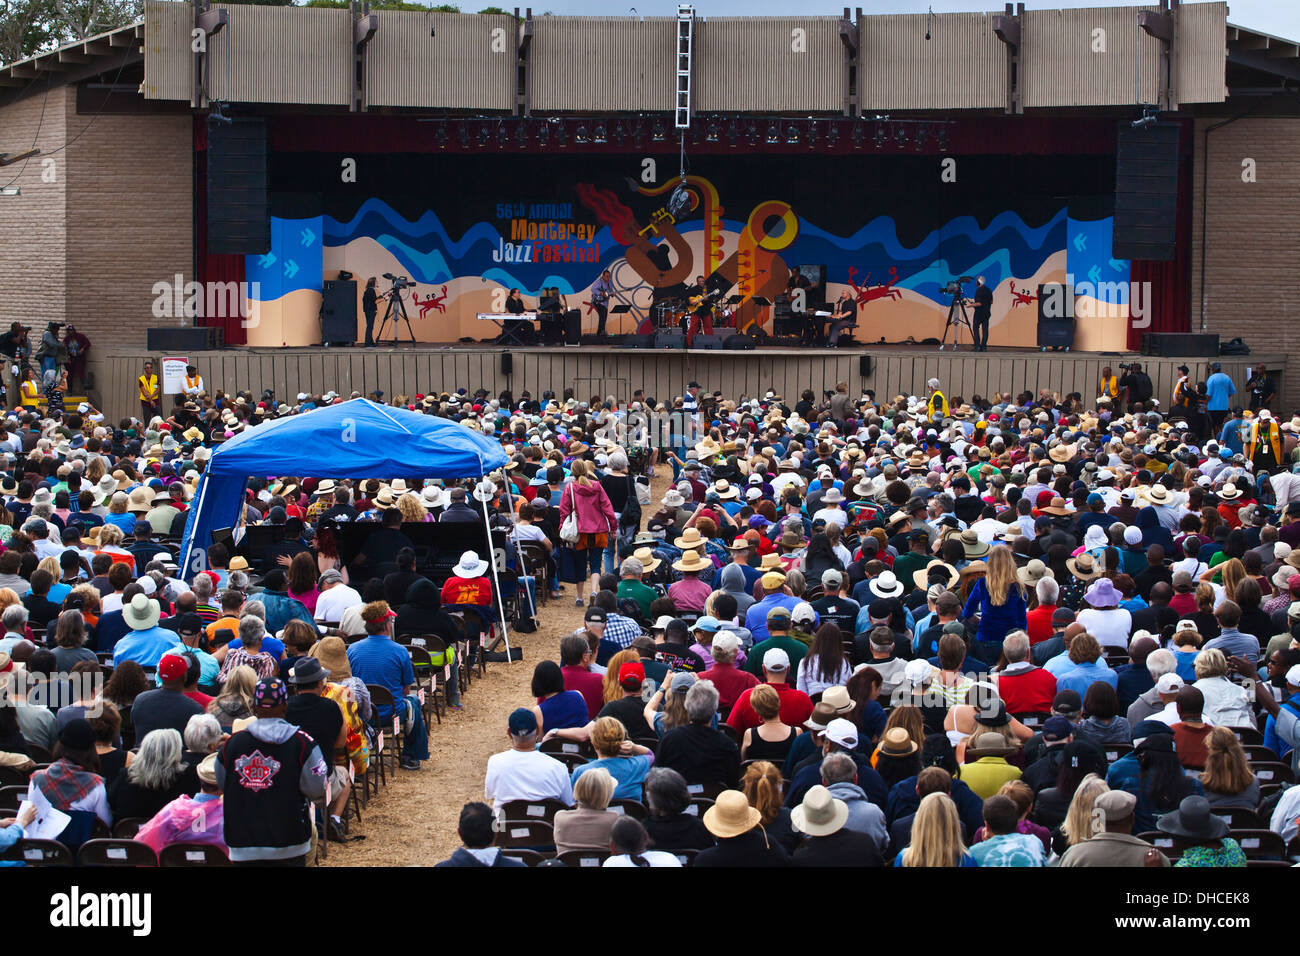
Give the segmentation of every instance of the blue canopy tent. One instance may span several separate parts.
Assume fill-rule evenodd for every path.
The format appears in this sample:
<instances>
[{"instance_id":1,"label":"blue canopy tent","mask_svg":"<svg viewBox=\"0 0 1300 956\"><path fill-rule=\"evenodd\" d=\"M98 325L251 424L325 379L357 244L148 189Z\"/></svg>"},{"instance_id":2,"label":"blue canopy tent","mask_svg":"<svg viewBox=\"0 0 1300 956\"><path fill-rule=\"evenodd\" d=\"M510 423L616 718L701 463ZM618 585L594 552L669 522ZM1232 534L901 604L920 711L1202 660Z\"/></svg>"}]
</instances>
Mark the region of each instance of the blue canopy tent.
<instances>
[{"instance_id":1,"label":"blue canopy tent","mask_svg":"<svg viewBox=\"0 0 1300 956\"><path fill-rule=\"evenodd\" d=\"M214 530L238 526L249 476L288 476L321 478L456 479L479 477L504 466L509 459L499 444L455 422L357 398L298 415L278 419L245 431L215 449L199 481L182 540L180 565L187 580L206 568L206 550ZM488 557L495 578L497 565Z\"/></svg>"}]
</instances>

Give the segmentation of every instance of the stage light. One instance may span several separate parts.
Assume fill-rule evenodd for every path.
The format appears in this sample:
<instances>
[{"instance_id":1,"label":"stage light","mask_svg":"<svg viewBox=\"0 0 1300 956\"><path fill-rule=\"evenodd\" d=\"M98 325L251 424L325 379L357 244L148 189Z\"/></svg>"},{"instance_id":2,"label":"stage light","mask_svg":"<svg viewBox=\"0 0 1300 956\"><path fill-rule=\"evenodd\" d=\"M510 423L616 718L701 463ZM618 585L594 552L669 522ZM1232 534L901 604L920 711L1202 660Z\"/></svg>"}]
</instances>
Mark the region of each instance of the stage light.
<instances>
[{"instance_id":1,"label":"stage light","mask_svg":"<svg viewBox=\"0 0 1300 956\"><path fill-rule=\"evenodd\" d=\"M855 124L850 137L854 149L861 149L863 144L864 135L862 126Z\"/></svg>"},{"instance_id":2,"label":"stage light","mask_svg":"<svg viewBox=\"0 0 1300 956\"><path fill-rule=\"evenodd\" d=\"M817 149L818 129L816 123L811 123L809 127L807 140L809 149Z\"/></svg>"},{"instance_id":3,"label":"stage light","mask_svg":"<svg viewBox=\"0 0 1300 956\"><path fill-rule=\"evenodd\" d=\"M921 152L924 146L924 142L928 131L926 127L922 125L917 127L916 134L914 140L914 148L917 152Z\"/></svg>"},{"instance_id":4,"label":"stage light","mask_svg":"<svg viewBox=\"0 0 1300 956\"><path fill-rule=\"evenodd\" d=\"M497 140L498 138L498 145L500 149L506 149L509 144L509 131L504 125L500 125L498 128Z\"/></svg>"},{"instance_id":5,"label":"stage light","mask_svg":"<svg viewBox=\"0 0 1300 956\"><path fill-rule=\"evenodd\" d=\"M517 145L522 149L527 148L528 142L528 131L525 123L521 123L517 126L516 133Z\"/></svg>"},{"instance_id":6,"label":"stage light","mask_svg":"<svg viewBox=\"0 0 1300 956\"><path fill-rule=\"evenodd\" d=\"M613 132L613 137L615 144L622 145L627 136L627 132L623 123L620 121L615 124Z\"/></svg>"},{"instance_id":7,"label":"stage light","mask_svg":"<svg viewBox=\"0 0 1300 956\"><path fill-rule=\"evenodd\" d=\"M593 142L597 144L604 144L608 142L606 123L600 122L595 125L593 132Z\"/></svg>"},{"instance_id":8,"label":"stage light","mask_svg":"<svg viewBox=\"0 0 1300 956\"><path fill-rule=\"evenodd\" d=\"M579 123L575 133L574 140L576 144L586 144L589 140L588 131L585 123Z\"/></svg>"},{"instance_id":9,"label":"stage light","mask_svg":"<svg viewBox=\"0 0 1300 956\"><path fill-rule=\"evenodd\" d=\"M736 121L733 120L728 126L727 137L731 148L737 148L739 137L739 127Z\"/></svg>"},{"instance_id":10,"label":"stage light","mask_svg":"<svg viewBox=\"0 0 1300 956\"><path fill-rule=\"evenodd\" d=\"M643 124L638 120L634 126L631 133L632 141L634 145L640 145L644 137L645 133Z\"/></svg>"},{"instance_id":11,"label":"stage light","mask_svg":"<svg viewBox=\"0 0 1300 956\"><path fill-rule=\"evenodd\" d=\"M719 141L720 136L718 127L716 123L710 123L706 130L705 140L711 143L715 143Z\"/></svg>"},{"instance_id":12,"label":"stage light","mask_svg":"<svg viewBox=\"0 0 1300 956\"><path fill-rule=\"evenodd\" d=\"M747 138L750 145L757 145L759 141L760 137L756 124L750 122L747 132Z\"/></svg>"},{"instance_id":13,"label":"stage light","mask_svg":"<svg viewBox=\"0 0 1300 956\"><path fill-rule=\"evenodd\" d=\"M481 148L487 147L489 140L489 129L485 126L480 126L478 132L478 146Z\"/></svg>"},{"instance_id":14,"label":"stage light","mask_svg":"<svg viewBox=\"0 0 1300 956\"><path fill-rule=\"evenodd\" d=\"M779 141L779 130L778 125L774 122L772 122L767 129L766 138L766 142L773 145Z\"/></svg>"},{"instance_id":15,"label":"stage light","mask_svg":"<svg viewBox=\"0 0 1300 956\"><path fill-rule=\"evenodd\" d=\"M798 128L791 124L786 131L785 142L788 144L797 144L800 136Z\"/></svg>"},{"instance_id":16,"label":"stage light","mask_svg":"<svg viewBox=\"0 0 1300 956\"><path fill-rule=\"evenodd\" d=\"M834 123L832 123L827 134L827 143L829 147L834 148L838 145L839 135L838 126Z\"/></svg>"},{"instance_id":17,"label":"stage light","mask_svg":"<svg viewBox=\"0 0 1300 956\"><path fill-rule=\"evenodd\" d=\"M937 139L938 148L940 152L946 152L948 147L948 129L946 125L941 125L938 130Z\"/></svg>"},{"instance_id":18,"label":"stage light","mask_svg":"<svg viewBox=\"0 0 1300 956\"><path fill-rule=\"evenodd\" d=\"M878 149L883 148L886 140L886 134L883 126L877 125L873 134L873 145Z\"/></svg>"},{"instance_id":19,"label":"stage light","mask_svg":"<svg viewBox=\"0 0 1300 956\"><path fill-rule=\"evenodd\" d=\"M895 142L899 148L904 148L906 145L908 137L906 130L903 126L899 126L895 132Z\"/></svg>"},{"instance_id":20,"label":"stage light","mask_svg":"<svg viewBox=\"0 0 1300 956\"><path fill-rule=\"evenodd\" d=\"M470 138L469 129L467 124L461 124L459 130L459 138L461 149L468 149L470 144Z\"/></svg>"},{"instance_id":21,"label":"stage light","mask_svg":"<svg viewBox=\"0 0 1300 956\"><path fill-rule=\"evenodd\" d=\"M651 136L653 142L662 142L665 138L665 129L661 120L656 120Z\"/></svg>"},{"instance_id":22,"label":"stage light","mask_svg":"<svg viewBox=\"0 0 1300 956\"><path fill-rule=\"evenodd\" d=\"M557 121L556 126L555 137L558 145L562 147L566 145L568 138L568 133L566 124L562 121Z\"/></svg>"},{"instance_id":23,"label":"stage light","mask_svg":"<svg viewBox=\"0 0 1300 956\"><path fill-rule=\"evenodd\" d=\"M439 149L445 149L447 144L448 137L445 124L441 124L437 127L436 134L437 145Z\"/></svg>"}]
</instances>

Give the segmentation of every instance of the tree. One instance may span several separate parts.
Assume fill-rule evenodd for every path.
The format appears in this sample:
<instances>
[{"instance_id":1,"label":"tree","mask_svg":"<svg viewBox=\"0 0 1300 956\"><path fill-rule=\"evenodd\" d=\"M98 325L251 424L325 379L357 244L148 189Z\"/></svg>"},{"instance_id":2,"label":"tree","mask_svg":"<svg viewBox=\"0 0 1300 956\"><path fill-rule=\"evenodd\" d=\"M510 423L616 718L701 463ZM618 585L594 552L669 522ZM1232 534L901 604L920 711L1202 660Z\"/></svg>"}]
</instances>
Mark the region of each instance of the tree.
<instances>
[{"instance_id":1,"label":"tree","mask_svg":"<svg viewBox=\"0 0 1300 956\"><path fill-rule=\"evenodd\" d=\"M0 63L11 63L36 54L52 50L63 44L97 35L134 22L142 17L142 0L0 0Z\"/></svg>"}]
</instances>

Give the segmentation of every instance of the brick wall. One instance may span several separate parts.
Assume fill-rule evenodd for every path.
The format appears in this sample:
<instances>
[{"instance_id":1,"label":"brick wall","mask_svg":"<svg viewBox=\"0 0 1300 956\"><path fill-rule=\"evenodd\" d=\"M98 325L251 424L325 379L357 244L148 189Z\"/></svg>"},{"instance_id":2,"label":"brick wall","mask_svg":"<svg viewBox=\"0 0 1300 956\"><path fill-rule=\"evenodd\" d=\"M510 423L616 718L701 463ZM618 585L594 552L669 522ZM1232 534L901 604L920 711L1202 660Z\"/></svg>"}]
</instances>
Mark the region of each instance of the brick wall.
<instances>
[{"instance_id":1,"label":"brick wall","mask_svg":"<svg viewBox=\"0 0 1300 956\"><path fill-rule=\"evenodd\" d=\"M22 190L19 197L0 197L0 331L7 331L10 323L18 320L39 330L46 321L64 320L66 307L67 229L65 212L67 152L54 153L66 140L67 103L72 93L64 86L54 86L46 95L38 94L0 109L0 152L19 154L35 146L45 154L12 166L0 167L0 186L16 185ZM45 159L53 160L52 170Z\"/></svg>"},{"instance_id":2,"label":"brick wall","mask_svg":"<svg viewBox=\"0 0 1300 956\"><path fill-rule=\"evenodd\" d=\"M193 167L191 120L186 116L100 114L87 129L88 115L76 115L74 97L68 97L67 124L70 136L85 130L67 151L67 309L80 329L98 346L138 346L143 355L146 327L172 324L180 319L154 317L155 282L173 283L178 272L186 282L193 279L192 225Z\"/></svg>"},{"instance_id":3,"label":"brick wall","mask_svg":"<svg viewBox=\"0 0 1300 956\"><path fill-rule=\"evenodd\" d=\"M1193 219L1192 331L1200 331L1204 313L1206 331L1218 333L1223 340L1241 336L1255 353L1285 353L1293 356L1300 352L1300 181L1300 118L1243 119L1210 133L1207 165L1203 148L1205 128L1219 120L1197 120ZM1281 392L1289 412L1300 399L1300 361L1290 361ZM1203 300L1201 276L1203 176L1208 173L1208 203L1205 209L1205 276ZM1243 161L1254 159L1256 182L1243 182Z\"/></svg>"}]
</instances>

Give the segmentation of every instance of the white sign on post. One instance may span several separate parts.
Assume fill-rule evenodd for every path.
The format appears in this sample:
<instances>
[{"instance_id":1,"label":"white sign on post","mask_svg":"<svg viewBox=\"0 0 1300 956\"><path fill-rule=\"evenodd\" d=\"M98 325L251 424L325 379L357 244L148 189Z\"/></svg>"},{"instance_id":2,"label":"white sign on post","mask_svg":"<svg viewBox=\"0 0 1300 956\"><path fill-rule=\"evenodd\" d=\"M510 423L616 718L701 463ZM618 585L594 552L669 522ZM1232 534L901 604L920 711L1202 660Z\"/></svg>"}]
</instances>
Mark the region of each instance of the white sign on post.
<instances>
[{"instance_id":1,"label":"white sign on post","mask_svg":"<svg viewBox=\"0 0 1300 956\"><path fill-rule=\"evenodd\" d=\"M161 358L161 390L163 394L173 395L182 393L187 367L189 363L187 357L173 357Z\"/></svg>"}]
</instances>

